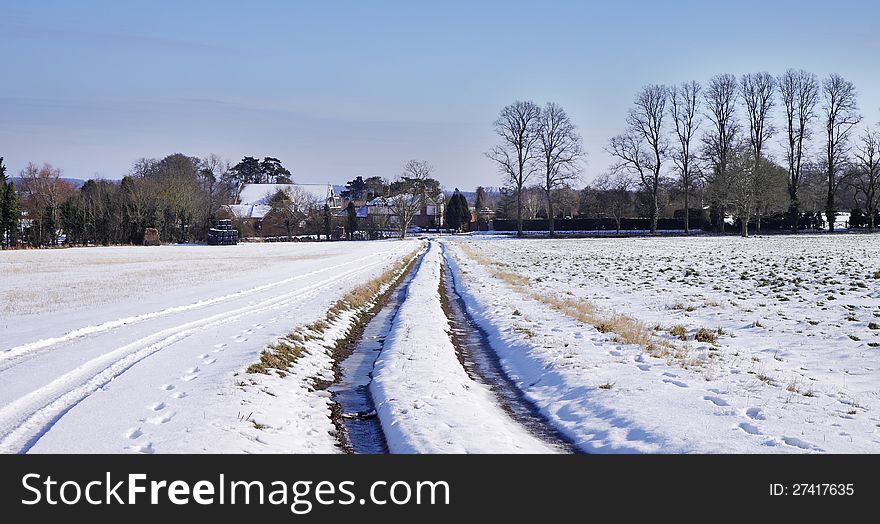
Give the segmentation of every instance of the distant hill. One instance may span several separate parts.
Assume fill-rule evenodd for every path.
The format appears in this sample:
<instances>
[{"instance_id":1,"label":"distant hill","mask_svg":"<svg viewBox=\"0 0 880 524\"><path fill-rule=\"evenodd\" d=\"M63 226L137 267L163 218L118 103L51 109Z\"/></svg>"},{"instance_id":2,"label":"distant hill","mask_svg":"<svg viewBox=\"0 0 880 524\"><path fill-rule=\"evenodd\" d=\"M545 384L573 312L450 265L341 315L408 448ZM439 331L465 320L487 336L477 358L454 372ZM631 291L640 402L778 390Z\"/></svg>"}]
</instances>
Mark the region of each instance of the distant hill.
<instances>
[{"instance_id":1,"label":"distant hill","mask_svg":"<svg viewBox=\"0 0 880 524\"><path fill-rule=\"evenodd\" d=\"M76 189L80 188L84 185L85 181L80 179L70 178L66 178L62 177L60 180L65 182L71 185ZM19 177L12 177L11 179L15 186L16 190L20 191L23 184L23 180Z\"/></svg>"},{"instance_id":2,"label":"distant hill","mask_svg":"<svg viewBox=\"0 0 880 524\"><path fill-rule=\"evenodd\" d=\"M474 205L476 201L476 191L463 191L459 190L460 193L462 193L469 204ZM500 195L500 191L496 188L492 187L485 187L487 196L492 197ZM444 194L447 199L454 194L454 190L445 190Z\"/></svg>"}]
</instances>

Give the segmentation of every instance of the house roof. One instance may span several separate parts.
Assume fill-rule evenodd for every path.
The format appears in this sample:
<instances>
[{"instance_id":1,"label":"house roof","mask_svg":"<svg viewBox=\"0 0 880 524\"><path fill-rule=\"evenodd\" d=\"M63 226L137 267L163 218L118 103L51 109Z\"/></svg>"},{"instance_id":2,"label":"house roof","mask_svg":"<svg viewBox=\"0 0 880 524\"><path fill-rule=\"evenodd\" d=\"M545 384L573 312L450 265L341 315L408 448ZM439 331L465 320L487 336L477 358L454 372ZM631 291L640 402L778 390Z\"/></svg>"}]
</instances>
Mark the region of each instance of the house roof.
<instances>
[{"instance_id":1,"label":"house roof","mask_svg":"<svg viewBox=\"0 0 880 524\"><path fill-rule=\"evenodd\" d=\"M333 186L325 183L326 184L244 184L239 193L239 203L243 205L267 204L270 198L279 191L291 191L295 188L306 192L314 197L316 201L323 203L338 195Z\"/></svg>"},{"instance_id":2,"label":"house roof","mask_svg":"<svg viewBox=\"0 0 880 524\"><path fill-rule=\"evenodd\" d=\"M368 214L368 210L366 205L362 206L355 206L355 214L357 218L367 218ZM341 217L347 217L347 209L343 208L335 215Z\"/></svg>"},{"instance_id":3,"label":"house roof","mask_svg":"<svg viewBox=\"0 0 880 524\"><path fill-rule=\"evenodd\" d=\"M268 214L271 209L271 206L264 204L240 204L238 205L230 205L226 206L232 215L237 218L251 218L262 219Z\"/></svg>"}]
</instances>

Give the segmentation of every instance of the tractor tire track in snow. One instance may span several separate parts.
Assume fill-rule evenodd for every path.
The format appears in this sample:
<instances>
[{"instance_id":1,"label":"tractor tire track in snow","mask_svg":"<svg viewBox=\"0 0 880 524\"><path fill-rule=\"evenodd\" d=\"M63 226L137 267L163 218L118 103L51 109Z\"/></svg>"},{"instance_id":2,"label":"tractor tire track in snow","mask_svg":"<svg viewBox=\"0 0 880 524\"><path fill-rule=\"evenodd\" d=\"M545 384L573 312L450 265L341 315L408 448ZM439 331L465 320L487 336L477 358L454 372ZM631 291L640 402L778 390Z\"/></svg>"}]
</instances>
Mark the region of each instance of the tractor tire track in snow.
<instances>
[{"instance_id":1,"label":"tractor tire track in snow","mask_svg":"<svg viewBox=\"0 0 880 524\"><path fill-rule=\"evenodd\" d=\"M580 453L578 449L569 438L554 428L542 415L537 407L527 399L524 393L504 369L497 354L490 345L488 336L469 315L463 298L456 291L455 281L461 275L456 275L447 262L447 253L444 244L440 294L450 326L452 338L460 362L471 378L486 385L496 396L501 407L516 421L536 436L561 452L570 453Z\"/></svg>"},{"instance_id":2,"label":"tractor tire track in snow","mask_svg":"<svg viewBox=\"0 0 880 524\"><path fill-rule=\"evenodd\" d=\"M367 272L375 266L387 263L386 256L366 265L363 261L376 255L372 255L310 273L312 275L352 264L360 264L356 268L309 285L256 303L225 311L159 331L149 336L103 353L56 378L50 383L28 393L0 408L0 453L26 453L59 420L71 409L143 359L205 329L218 326L230 321L257 313L272 310L305 300L325 289L338 284L340 280ZM48 344L30 346L30 351L61 343L59 339ZM117 324L113 322L103 324L105 332L125 324ZM165 315L181 310L169 309L156 312ZM387 256L396 250L390 250L377 254ZM202 302L183 307L192 309ZM80 337L81 333L66 340ZM198 375L189 374L194 378Z\"/></svg>"},{"instance_id":3,"label":"tractor tire track in snow","mask_svg":"<svg viewBox=\"0 0 880 524\"><path fill-rule=\"evenodd\" d=\"M538 437L512 417L500 404L497 397L487 385L470 377L458 360L450 333L450 323L442 307L440 274L442 265L441 249L437 242L432 241L406 289L404 299L393 319L389 333L375 362L372 380L369 386L390 453L557 453L563 450Z\"/></svg>"},{"instance_id":4,"label":"tractor tire track in snow","mask_svg":"<svg viewBox=\"0 0 880 524\"><path fill-rule=\"evenodd\" d=\"M158 311L111 320L94 326L87 326L70 331L60 336L43 339L16 346L0 352L0 371L7 369L22 358L32 354L79 338L111 331L129 325L218 304L268 290L306 278L354 264L361 264L372 258L379 257L383 258L396 251L391 249L316 270L266 284L203 300L188 304L166 308Z\"/></svg>"}]
</instances>

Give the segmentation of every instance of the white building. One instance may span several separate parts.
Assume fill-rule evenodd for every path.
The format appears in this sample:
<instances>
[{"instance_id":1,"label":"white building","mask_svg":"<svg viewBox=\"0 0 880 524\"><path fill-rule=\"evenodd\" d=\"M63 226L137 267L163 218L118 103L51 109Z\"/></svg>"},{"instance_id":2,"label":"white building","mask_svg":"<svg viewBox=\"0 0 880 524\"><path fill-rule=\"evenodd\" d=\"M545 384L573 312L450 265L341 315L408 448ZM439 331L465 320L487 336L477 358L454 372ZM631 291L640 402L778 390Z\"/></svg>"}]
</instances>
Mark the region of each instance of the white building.
<instances>
[{"instance_id":1,"label":"white building","mask_svg":"<svg viewBox=\"0 0 880 524\"><path fill-rule=\"evenodd\" d=\"M329 184L243 184L239 191L238 203L226 207L235 218L248 219L263 219L271 208L269 204L271 198L280 191L286 192L290 195L304 194L312 200L317 206L322 207L327 204L333 212L340 209L340 198L336 186Z\"/></svg>"}]
</instances>

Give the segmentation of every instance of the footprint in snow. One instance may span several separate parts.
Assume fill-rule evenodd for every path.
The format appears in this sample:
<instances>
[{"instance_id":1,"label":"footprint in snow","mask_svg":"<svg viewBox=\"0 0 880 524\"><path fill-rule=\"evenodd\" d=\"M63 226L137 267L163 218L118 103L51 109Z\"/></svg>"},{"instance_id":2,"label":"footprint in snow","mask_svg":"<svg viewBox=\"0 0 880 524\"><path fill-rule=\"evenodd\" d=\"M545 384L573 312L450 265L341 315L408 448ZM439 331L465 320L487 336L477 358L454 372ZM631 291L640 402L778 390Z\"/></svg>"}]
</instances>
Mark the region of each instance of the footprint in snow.
<instances>
[{"instance_id":1,"label":"footprint in snow","mask_svg":"<svg viewBox=\"0 0 880 524\"><path fill-rule=\"evenodd\" d=\"M161 389L165 391L170 391L175 389L175 386L172 384L164 384L160 386L160 390Z\"/></svg>"},{"instance_id":2,"label":"footprint in snow","mask_svg":"<svg viewBox=\"0 0 880 524\"><path fill-rule=\"evenodd\" d=\"M187 397L187 393L183 392L176 392L171 395L172 398L178 399L182 399Z\"/></svg>"},{"instance_id":3,"label":"footprint in snow","mask_svg":"<svg viewBox=\"0 0 880 524\"><path fill-rule=\"evenodd\" d=\"M155 425L159 425L164 424L170 421L176 414L175 412L169 412L158 416L147 419L147 423L148 422Z\"/></svg>"},{"instance_id":4,"label":"footprint in snow","mask_svg":"<svg viewBox=\"0 0 880 524\"><path fill-rule=\"evenodd\" d=\"M651 366L647 364L637 364L638 369L645 372L650 370Z\"/></svg>"},{"instance_id":5,"label":"footprint in snow","mask_svg":"<svg viewBox=\"0 0 880 524\"><path fill-rule=\"evenodd\" d=\"M810 443L805 441L798 438L791 437L787 437L783 436L782 441L787 445L801 449L805 450L814 451L822 451L822 449Z\"/></svg>"},{"instance_id":6,"label":"footprint in snow","mask_svg":"<svg viewBox=\"0 0 880 524\"><path fill-rule=\"evenodd\" d=\"M227 346L227 344L225 343L221 343L214 345L214 348L219 349L221 349Z\"/></svg>"},{"instance_id":7,"label":"footprint in snow","mask_svg":"<svg viewBox=\"0 0 880 524\"><path fill-rule=\"evenodd\" d=\"M758 427L752 424L745 422L738 424L738 428L747 433L751 435L760 435L762 434L758 428Z\"/></svg>"},{"instance_id":8,"label":"footprint in snow","mask_svg":"<svg viewBox=\"0 0 880 524\"><path fill-rule=\"evenodd\" d=\"M180 379L184 382L189 382L198 378L199 374L198 373L194 373L192 374L187 374L180 377Z\"/></svg>"},{"instance_id":9,"label":"footprint in snow","mask_svg":"<svg viewBox=\"0 0 880 524\"><path fill-rule=\"evenodd\" d=\"M208 357L208 354L206 353L201 354L197 355L197 358L202 359L204 359Z\"/></svg>"},{"instance_id":10,"label":"footprint in snow","mask_svg":"<svg viewBox=\"0 0 880 524\"><path fill-rule=\"evenodd\" d=\"M185 373L189 374L196 373L200 371L200 369L196 366L197 367L192 367L186 370Z\"/></svg>"},{"instance_id":11,"label":"footprint in snow","mask_svg":"<svg viewBox=\"0 0 880 524\"><path fill-rule=\"evenodd\" d=\"M141 428L137 427L139 428L132 428L127 431L125 435L128 439L134 440L138 438L143 435Z\"/></svg>"},{"instance_id":12,"label":"footprint in snow","mask_svg":"<svg viewBox=\"0 0 880 524\"><path fill-rule=\"evenodd\" d=\"M765 417L761 409L756 407L746 409L746 415L753 420L765 420Z\"/></svg>"},{"instance_id":13,"label":"footprint in snow","mask_svg":"<svg viewBox=\"0 0 880 524\"><path fill-rule=\"evenodd\" d=\"M704 400L708 401L715 405L720 407L724 407L729 406L729 403L723 399L719 397L709 396L703 396Z\"/></svg>"},{"instance_id":14,"label":"footprint in snow","mask_svg":"<svg viewBox=\"0 0 880 524\"><path fill-rule=\"evenodd\" d=\"M214 358L203 358L202 362L204 363L202 364L208 365L212 364L216 362L216 359Z\"/></svg>"},{"instance_id":15,"label":"footprint in snow","mask_svg":"<svg viewBox=\"0 0 880 524\"><path fill-rule=\"evenodd\" d=\"M165 402L158 402L149 406L149 410L156 412L160 411L166 408L167 406Z\"/></svg>"},{"instance_id":16,"label":"footprint in snow","mask_svg":"<svg viewBox=\"0 0 880 524\"><path fill-rule=\"evenodd\" d=\"M663 382L665 383L674 385L682 388L686 388L689 387L686 383L679 381L667 379L664 379Z\"/></svg>"},{"instance_id":17,"label":"footprint in snow","mask_svg":"<svg viewBox=\"0 0 880 524\"><path fill-rule=\"evenodd\" d=\"M125 449L136 453L147 454L154 454L156 450L155 449L152 442L149 442L143 445L134 446L130 446Z\"/></svg>"}]
</instances>

